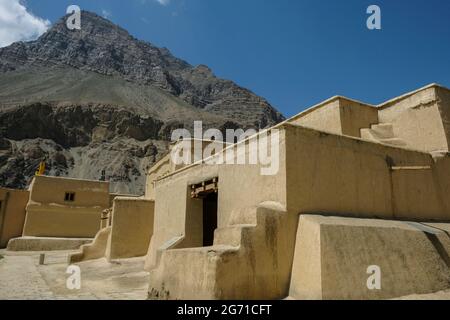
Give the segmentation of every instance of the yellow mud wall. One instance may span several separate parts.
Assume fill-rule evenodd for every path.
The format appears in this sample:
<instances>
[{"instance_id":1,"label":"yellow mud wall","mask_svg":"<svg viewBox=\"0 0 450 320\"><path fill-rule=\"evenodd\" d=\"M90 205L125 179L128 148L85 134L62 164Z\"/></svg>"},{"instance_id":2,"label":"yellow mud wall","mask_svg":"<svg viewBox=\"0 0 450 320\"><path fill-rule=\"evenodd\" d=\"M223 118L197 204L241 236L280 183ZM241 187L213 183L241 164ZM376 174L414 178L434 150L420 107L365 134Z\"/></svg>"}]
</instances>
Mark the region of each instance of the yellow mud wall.
<instances>
[{"instance_id":1,"label":"yellow mud wall","mask_svg":"<svg viewBox=\"0 0 450 320\"><path fill-rule=\"evenodd\" d=\"M51 237L88 238L94 237L99 230L102 211L110 207L109 182L103 182L60 178L43 176L38 176L34 178L30 188L30 199L26 209L27 211L23 236ZM65 202L65 192L71 192L75 193L75 201L71 202Z\"/></svg>"},{"instance_id":2,"label":"yellow mud wall","mask_svg":"<svg viewBox=\"0 0 450 320\"><path fill-rule=\"evenodd\" d=\"M146 187L145 198L153 200L155 199L155 189L154 182L158 179L172 172L172 168L170 158L170 154L168 154L159 161L148 171L146 179Z\"/></svg>"},{"instance_id":3,"label":"yellow mud wall","mask_svg":"<svg viewBox=\"0 0 450 320\"><path fill-rule=\"evenodd\" d=\"M339 99L334 99L327 103L322 106L308 110L295 117L288 121L292 124L301 125L310 128L318 130L326 130L333 133L338 134L342 134L341 117L340 104Z\"/></svg>"},{"instance_id":4,"label":"yellow mud wall","mask_svg":"<svg viewBox=\"0 0 450 320\"><path fill-rule=\"evenodd\" d=\"M109 207L111 208L113 205L115 198L120 197L126 197L137 198L141 198L142 196L126 194L112 193L109 196Z\"/></svg>"},{"instance_id":5,"label":"yellow mud wall","mask_svg":"<svg viewBox=\"0 0 450 320\"><path fill-rule=\"evenodd\" d=\"M447 150L450 150L450 90L445 88L439 87L437 89L437 94L439 98L438 103L441 116L447 141L447 146L448 146Z\"/></svg>"},{"instance_id":6,"label":"yellow mud wall","mask_svg":"<svg viewBox=\"0 0 450 320\"><path fill-rule=\"evenodd\" d=\"M361 137L361 129L365 128L369 128L373 124L378 124L378 108L370 106L347 99L343 98L339 98L340 110L340 115L342 131L342 135L347 135L355 137ZM327 131L327 128L322 128Z\"/></svg>"},{"instance_id":7,"label":"yellow mud wall","mask_svg":"<svg viewBox=\"0 0 450 320\"><path fill-rule=\"evenodd\" d=\"M224 227L228 224L231 214L235 210L256 206L265 201L273 201L282 204L286 203L285 185L286 181L285 174L285 144L284 131L280 130L279 167L276 175L261 175L261 167L257 165L194 165L183 169L161 180L156 182L155 221L154 234L150 244L148 257L146 265L148 269L156 263L158 249L168 242L180 237L184 238L182 242L177 244L177 248L201 247L202 243L203 224L202 217L202 201L190 198L189 186L198 183L214 178L219 177L218 186L219 190L218 203L218 227ZM240 152L245 152L247 156L250 151L247 143L241 142ZM235 148L235 156L239 155L235 145Z\"/></svg>"},{"instance_id":8,"label":"yellow mud wall","mask_svg":"<svg viewBox=\"0 0 450 320\"><path fill-rule=\"evenodd\" d=\"M312 108L303 112L289 120L288 123L299 125L318 130L324 130L332 133L360 137L360 129L364 128L368 128L373 124L378 124L378 108L341 97L335 97L321 105Z\"/></svg>"},{"instance_id":9,"label":"yellow mud wall","mask_svg":"<svg viewBox=\"0 0 450 320\"><path fill-rule=\"evenodd\" d=\"M0 200L1 204L0 209L0 248L5 248L9 240L21 236L23 231L26 213L25 208L29 198L29 192L24 190L16 190L0 188Z\"/></svg>"},{"instance_id":10,"label":"yellow mud wall","mask_svg":"<svg viewBox=\"0 0 450 320\"><path fill-rule=\"evenodd\" d=\"M175 174L156 183L156 194L154 224L154 233L150 243L148 254L147 264L153 266L156 262L157 254L157 250L167 242L179 237L183 237L183 241L181 247L199 247L202 243L202 227L201 223L202 207L202 201L191 199L190 194L189 185L210 179L218 176L217 166L195 166L194 168Z\"/></svg>"},{"instance_id":11,"label":"yellow mud wall","mask_svg":"<svg viewBox=\"0 0 450 320\"><path fill-rule=\"evenodd\" d=\"M450 220L450 207L448 206L449 200L448 193L450 189L444 185L443 177L444 168L449 168L450 162L450 158L442 160L442 170L432 164L431 169L417 170L398 170L392 172L393 194L392 205L393 203L393 217L397 219L422 220ZM450 177L450 171L447 175L447 181Z\"/></svg>"},{"instance_id":12,"label":"yellow mud wall","mask_svg":"<svg viewBox=\"0 0 450 320\"><path fill-rule=\"evenodd\" d=\"M450 240L445 231L449 229L449 224L428 224L395 220L361 219L311 215L302 215L299 220L299 225L290 288L290 297L294 299L316 299L359 300L388 299L416 294L427 294L449 289L448 253L450 249ZM381 283L377 290L370 290L368 286L374 267L378 269Z\"/></svg>"},{"instance_id":13,"label":"yellow mud wall","mask_svg":"<svg viewBox=\"0 0 450 320\"><path fill-rule=\"evenodd\" d=\"M109 238L111 233L111 225L100 230L95 237L92 243L86 244L81 246L78 251L69 254L68 258L68 262L71 264L80 262L84 261L100 259L105 257Z\"/></svg>"},{"instance_id":14,"label":"yellow mud wall","mask_svg":"<svg viewBox=\"0 0 450 320\"><path fill-rule=\"evenodd\" d=\"M153 232L154 201L137 198L117 197L114 201L112 216L112 223L111 230L106 250L106 256L108 260L138 257L146 255Z\"/></svg>"},{"instance_id":15,"label":"yellow mud wall","mask_svg":"<svg viewBox=\"0 0 450 320\"><path fill-rule=\"evenodd\" d=\"M263 202L271 201L279 203L282 205L286 205L286 195L285 191L286 179L285 154L285 137L283 129L277 129L279 132L279 149L277 157L279 164L277 169L273 174L265 175L261 173L262 165L223 165L219 166L219 191L218 212L219 210L218 223L219 227L224 227L228 225L231 215L233 211L257 206ZM245 149L246 159L251 158L250 154L258 148L252 138ZM233 147L236 157L245 150L240 145Z\"/></svg>"},{"instance_id":16,"label":"yellow mud wall","mask_svg":"<svg viewBox=\"0 0 450 320\"><path fill-rule=\"evenodd\" d=\"M450 193L448 180L450 167L449 158L444 157L436 165L430 154L395 148L382 145L294 126L287 129L287 203L289 212L340 215L347 216L397 219L450 220L449 204L450 198L443 195ZM393 171L392 166L401 169Z\"/></svg>"},{"instance_id":17,"label":"yellow mud wall","mask_svg":"<svg viewBox=\"0 0 450 320\"><path fill-rule=\"evenodd\" d=\"M195 155L195 144L199 144L199 146L202 150L202 159L205 149L211 145L215 146L210 148L213 152L218 152L223 149L226 144L220 141L200 140L190 139L182 140L185 142L177 143L173 144L170 148L170 152L158 161L147 173L146 184L146 190L145 197L148 199L154 200L156 196L155 191L155 182L165 176L169 175L177 170L194 163ZM172 162L171 155L171 151L175 148L180 147L183 143L188 143L190 146L190 151L191 163L185 164L176 164Z\"/></svg>"},{"instance_id":18,"label":"yellow mud wall","mask_svg":"<svg viewBox=\"0 0 450 320\"><path fill-rule=\"evenodd\" d=\"M380 122L385 123L392 123L395 136L406 142L408 147L417 150L421 150L429 152L438 150L449 151L449 146L448 137L450 137L450 131L448 131L448 121L446 125L447 133L445 131L442 114L446 117L447 122L449 118L450 100L448 97L448 90L435 87L428 88L410 95L393 100L381 106L379 113ZM445 99L440 99L445 96Z\"/></svg>"}]
</instances>

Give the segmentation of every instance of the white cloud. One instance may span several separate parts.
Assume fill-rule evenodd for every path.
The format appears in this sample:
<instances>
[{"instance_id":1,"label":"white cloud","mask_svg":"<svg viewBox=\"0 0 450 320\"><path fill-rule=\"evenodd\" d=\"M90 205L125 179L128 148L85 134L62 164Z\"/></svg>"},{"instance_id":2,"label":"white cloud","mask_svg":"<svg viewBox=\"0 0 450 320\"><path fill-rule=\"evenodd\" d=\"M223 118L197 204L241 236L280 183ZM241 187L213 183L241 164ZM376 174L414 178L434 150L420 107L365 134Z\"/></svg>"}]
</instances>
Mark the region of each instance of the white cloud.
<instances>
[{"instance_id":1,"label":"white cloud","mask_svg":"<svg viewBox=\"0 0 450 320\"><path fill-rule=\"evenodd\" d=\"M28 12L22 1L18 0L0 0L0 47L8 46L14 42L31 40L35 39L45 32L50 27L50 20L45 20L32 14L33 13Z\"/></svg>"},{"instance_id":2,"label":"white cloud","mask_svg":"<svg viewBox=\"0 0 450 320\"><path fill-rule=\"evenodd\" d=\"M156 0L158 3L164 6L168 5L170 2L170 0Z\"/></svg>"},{"instance_id":3,"label":"white cloud","mask_svg":"<svg viewBox=\"0 0 450 320\"><path fill-rule=\"evenodd\" d=\"M111 11L104 9L102 9L102 16L106 19L108 19L112 17L112 15Z\"/></svg>"},{"instance_id":4,"label":"white cloud","mask_svg":"<svg viewBox=\"0 0 450 320\"><path fill-rule=\"evenodd\" d=\"M170 4L171 0L140 0L140 3L144 5L148 3L150 2L148 1L152 1L164 6L166 6Z\"/></svg>"}]
</instances>

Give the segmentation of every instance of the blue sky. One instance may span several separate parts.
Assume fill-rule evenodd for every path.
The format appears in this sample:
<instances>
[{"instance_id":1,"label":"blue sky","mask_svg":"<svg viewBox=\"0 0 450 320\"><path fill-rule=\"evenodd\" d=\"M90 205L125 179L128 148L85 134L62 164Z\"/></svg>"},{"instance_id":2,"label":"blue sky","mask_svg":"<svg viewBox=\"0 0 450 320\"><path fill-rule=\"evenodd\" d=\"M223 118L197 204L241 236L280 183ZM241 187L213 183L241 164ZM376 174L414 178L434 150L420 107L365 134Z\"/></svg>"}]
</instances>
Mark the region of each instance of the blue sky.
<instances>
[{"instance_id":1,"label":"blue sky","mask_svg":"<svg viewBox=\"0 0 450 320\"><path fill-rule=\"evenodd\" d=\"M27 0L25 4L34 15L54 22L64 14L68 5L77 3L82 9L104 14L138 38L170 49L172 53L194 65L205 64L212 68L217 76L230 79L264 97L284 114L290 116L325 99L338 94L375 104L433 82L450 87L450 1L446 0L370 0L199 0L130 0L126 1L120 0ZM373 4L380 6L382 15L382 30L367 30L367 7Z\"/></svg>"}]
</instances>

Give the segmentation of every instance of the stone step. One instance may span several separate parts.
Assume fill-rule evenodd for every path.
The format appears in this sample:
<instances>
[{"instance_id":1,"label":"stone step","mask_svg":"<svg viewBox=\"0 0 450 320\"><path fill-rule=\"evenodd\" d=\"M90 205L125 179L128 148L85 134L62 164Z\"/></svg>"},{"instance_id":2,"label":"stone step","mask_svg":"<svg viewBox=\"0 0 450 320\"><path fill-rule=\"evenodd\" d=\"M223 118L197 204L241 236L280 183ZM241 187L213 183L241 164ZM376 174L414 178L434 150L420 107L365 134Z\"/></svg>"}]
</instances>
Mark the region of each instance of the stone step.
<instances>
[{"instance_id":1,"label":"stone step","mask_svg":"<svg viewBox=\"0 0 450 320\"><path fill-rule=\"evenodd\" d=\"M394 138L395 136L393 125L389 123L379 123L381 124L372 125L371 128L371 134L376 138L381 139L385 139Z\"/></svg>"},{"instance_id":2,"label":"stone step","mask_svg":"<svg viewBox=\"0 0 450 320\"><path fill-rule=\"evenodd\" d=\"M372 134L372 130L368 128L365 128L360 130L361 134L361 138L365 140L374 142L378 142L378 140L374 138L374 136Z\"/></svg>"},{"instance_id":3,"label":"stone step","mask_svg":"<svg viewBox=\"0 0 450 320\"><path fill-rule=\"evenodd\" d=\"M388 139L383 139L379 140L379 142L385 144L393 146L407 147L407 143L403 140L399 138L392 138Z\"/></svg>"},{"instance_id":4,"label":"stone step","mask_svg":"<svg viewBox=\"0 0 450 320\"><path fill-rule=\"evenodd\" d=\"M382 124L372 125L370 129L368 128L364 128L360 130L361 134L361 138L368 141L380 143L387 145L401 147L406 147L407 143L403 140L395 136L393 125L389 123L380 123Z\"/></svg>"},{"instance_id":5,"label":"stone step","mask_svg":"<svg viewBox=\"0 0 450 320\"><path fill-rule=\"evenodd\" d=\"M285 282L282 276L272 270L270 266L276 266L284 254L282 244L277 240L284 219L287 219L287 212L284 205L274 202L265 202L256 207L232 211L232 218L228 221L229 225L215 230L214 246L206 247L173 249L163 251L156 267L150 270L149 299L169 300L184 300L188 299L205 300L240 300L247 298L258 300L278 299L284 297L286 290L281 283Z\"/></svg>"},{"instance_id":6,"label":"stone step","mask_svg":"<svg viewBox=\"0 0 450 320\"><path fill-rule=\"evenodd\" d=\"M217 266L224 262L223 260L233 259L238 256L239 248L223 245L215 245L208 247L188 248L167 250L162 253L161 260L157 267L149 271L149 277L150 281L148 299L153 300L184 300L188 299L201 300L213 300L216 296L216 292ZM240 271L234 270L231 273Z\"/></svg>"}]
</instances>

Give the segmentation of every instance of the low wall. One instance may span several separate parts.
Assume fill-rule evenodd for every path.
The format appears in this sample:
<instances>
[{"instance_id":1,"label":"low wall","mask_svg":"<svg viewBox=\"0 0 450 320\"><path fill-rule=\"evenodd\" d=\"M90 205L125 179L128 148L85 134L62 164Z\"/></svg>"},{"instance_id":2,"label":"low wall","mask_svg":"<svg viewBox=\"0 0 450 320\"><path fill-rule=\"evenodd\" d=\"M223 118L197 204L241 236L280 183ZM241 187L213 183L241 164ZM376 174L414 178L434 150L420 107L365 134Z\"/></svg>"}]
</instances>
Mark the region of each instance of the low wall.
<instances>
[{"instance_id":1,"label":"low wall","mask_svg":"<svg viewBox=\"0 0 450 320\"><path fill-rule=\"evenodd\" d=\"M111 227L106 227L98 232L95 238L91 243L81 246L78 252L73 253L69 255L68 259L68 263L71 264L80 262L85 261L99 259L105 257L106 250L109 237L111 233Z\"/></svg>"},{"instance_id":2,"label":"low wall","mask_svg":"<svg viewBox=\"0 0 450 320\"><path fill-rule=\"evenodd\" d=\"M27 215L23 234L24 236L43 237L78 238L93 238L100 229L101 215L102 210L94 209L90 210L85 208L71 208L44 206L29 205L27 208Z\"/></svg>"},{"instance_id":3,"label":"low wall","mask_svg":"<svg viewBox=\"0 0 450 320\"><path fill-rule=\"evenodd\" d=\"M114 199L118 197L126 197L135 198L139 198L142 196L128 194L112 193L109 196L109 206L112 207L114 202Z\"/></svg>"},{"instance_id":4,"label":"low wall","mask_svg":"<svg viewBox=\"0 0 450 320\"><path fill-rule=\"evenodd\" d=\"M24 190L13 190L0 188L0 248L5 248L7 245L9 240L21 236L23 231L26 213L25 209L29 198L29 192Z\"/></svg>"},{"instance_id":5,"label":"low wall","mask_svg":"<svg viewBox=\"0 0 450 320\"><path fill-rule=\"evenodd\" d=\"M75 250L82 246L92 242L92 238L67 238L45 237L22 237L16 238L10 240L7 247L8 251L58 251Z\"/></svg>"},{"instance_id":6,"label":"low wall","mask_svg":"<svg viewBox=\"0 0 450 320\"><path fill-rule=\"evenodd\" d=\"M232 225L215 230L214 246L206 247L164 250L161 254L156 267L150 270L149 299L174 300L196 299L205 300L260 300L281 299L287 296L289 288L289 275L291 268L291 252L294 244L291 240L289 228L297 225L286 212L281 204L271 202L267 202L252 208L246 208L233 214Z\"/></svg>"},{"instance_id":7,"label":"low wall","mask_svg":"<svg viewBox=\"0 0 450 320\"><path fill-rule=\"evenodd\" d=\"M109 183L107 182L61 178L42 176L35 176L30 187L30 199L26 208L27 212L23 235L27 236L42 237L93 238L100 229L101 215L104 210L110 207ZM73 199L66 199L66 193L70 193L74 195Z\"/></svg>"},{"instance_id":8,"label":"low wall","mask_svg":"<svg viewBox=\"0 0 450 320\"><path fill-rule=\"evenodd\" d=\"M106 251L106 256L108 260L137 257L146 255L153 232L154 206L154 201L141 198L135 198L117 197L114 201L112 216L112 221L111 232Z\"/></svg>"},{"instance_id":9,"label":"low wall","mask_svg":"<svg viewBox=\"0 0 450 320\"><path fill-rule=\"evenodd\" d=\"M378 124L378 109L372 106L339 96L336 96L316 106L311 108L288 120L287 123L304 126L310 128L318 130L324 130L336 134L343 135L347 135L355 137L360 137L360 129L367 128L374 124Z\"/></svg>"},{"instance_id":10,"label":"low wall","mask_svg":"<svg viewBox=\"0 0 450 320\"><path fill-rule=\"evenodd\" d=\"M450 224L425 224L421 223L366 219L315 216L301 215L299 222L290 288L290 297L296 299L386 299L415 294L423 294L436 292L450 288L450 273L449 268L450 239L445 230L450 230ZM367 286L375 284L373 266L379 267L379 288Z\"/></svg>"}]
</instances>

